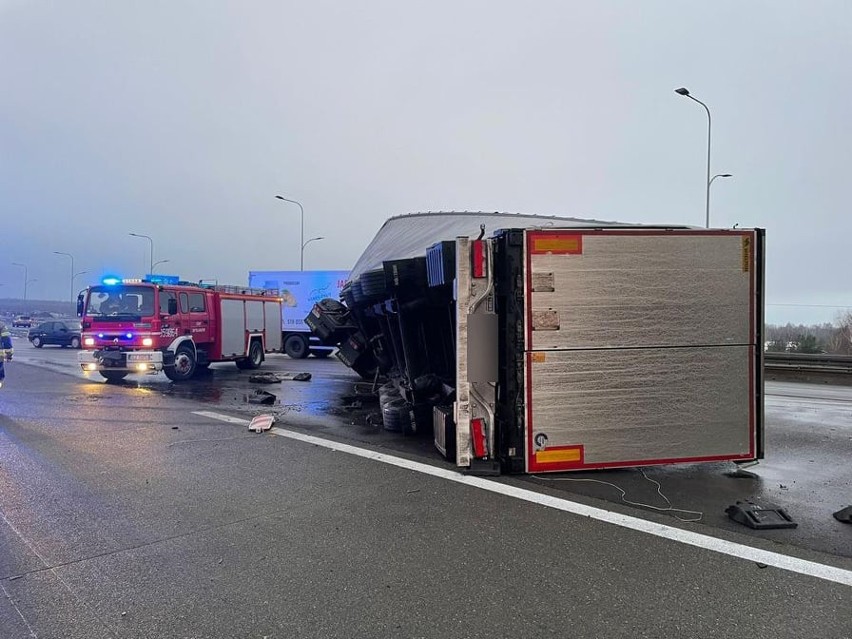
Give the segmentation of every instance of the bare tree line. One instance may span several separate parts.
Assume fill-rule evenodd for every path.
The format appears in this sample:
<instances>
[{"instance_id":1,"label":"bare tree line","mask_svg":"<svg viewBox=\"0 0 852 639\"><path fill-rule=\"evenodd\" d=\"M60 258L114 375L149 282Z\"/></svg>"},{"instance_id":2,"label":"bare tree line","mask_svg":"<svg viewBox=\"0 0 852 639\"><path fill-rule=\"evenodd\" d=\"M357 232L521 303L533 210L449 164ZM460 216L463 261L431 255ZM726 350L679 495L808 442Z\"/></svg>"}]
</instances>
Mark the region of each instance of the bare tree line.
<instances>
[{"instance_id":1,"label":"bare tree line","mask_svg":"<svg viewBox=\"0 0 852 639\"><path fill-rule=\"evenodd\" d=\"M778 352L826 353L852 355L852 310L840 314L834 323L825 323L817 325L787 324L782 326L769 324L765 325L766 350Z\"/></svg>"}]
</instances>

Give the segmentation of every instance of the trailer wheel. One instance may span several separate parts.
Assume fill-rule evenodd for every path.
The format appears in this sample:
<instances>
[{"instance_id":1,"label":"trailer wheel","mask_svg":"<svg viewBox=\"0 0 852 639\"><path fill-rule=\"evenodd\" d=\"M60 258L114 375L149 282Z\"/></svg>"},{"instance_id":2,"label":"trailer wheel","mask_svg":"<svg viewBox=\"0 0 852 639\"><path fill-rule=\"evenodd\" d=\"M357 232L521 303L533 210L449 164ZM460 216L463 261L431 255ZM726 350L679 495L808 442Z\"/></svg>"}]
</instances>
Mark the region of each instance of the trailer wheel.
<instances>
[{"instance_id":1,"label":"trailer wheel","mask_svg":"<svg viewBox=\"0 0 852 639\"><path fill-rule=\"evenodd\" d=\"M370 299L383 298L386 293L386 288L384 271L380 269L374 271L370 271L362 274L359 279L363 296Z\"/></svg>"},{"instance_id":2,"label":"trailer wheel","mask_svg":"<svg viewBox=\"0 0 852 639\"><path fill-rule=\"evenodd\" d=\"M107 383L113 383L118 382L122 380L126 377L128 373L123 371L118 371L102 370L98 372L105 379Z\"/></svg>"},{"instance_id":3,"label":"trailer wheel","mask_svg":"<svg viewBox=\"0 0 852 639\"><path fill-rule=\"evenodd\" d=\"M178 346L175 355L175 359L174 366L166 367L163 369L167 377L171 380L177 382L188 380L194 376L197 367L195 354L192 348L185 343Z\"/></svg>"},{"instance_id":4,"label":"trailer wheel","mask_svg":"<svg viewBox=\"0 0 852 639\"><path fill-rule=\"evenodd\" d=\"M299 335L289 335L285 341L284 346L284 351L291 359L303 359L307 357L309 353L309 345L307 339L306 339Z\"/></svg>"}]
</instances>

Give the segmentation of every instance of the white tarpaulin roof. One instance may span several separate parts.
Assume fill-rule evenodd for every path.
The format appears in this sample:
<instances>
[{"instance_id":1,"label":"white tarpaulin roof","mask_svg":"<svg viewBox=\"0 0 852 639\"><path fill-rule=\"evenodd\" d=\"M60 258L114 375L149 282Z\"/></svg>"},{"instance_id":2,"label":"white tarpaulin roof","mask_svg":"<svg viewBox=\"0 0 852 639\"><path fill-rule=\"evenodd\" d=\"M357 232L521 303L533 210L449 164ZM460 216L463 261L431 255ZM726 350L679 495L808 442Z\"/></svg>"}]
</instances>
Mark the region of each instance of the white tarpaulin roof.
<instances>
[{"instance_id":1,"label":"white tarpaulin roof","mask_svg":"<svg viewBox=\"0 0 852 639\"><path fill-rule=\"evenodd\" d=\"M458 236L479 237L480 225L484 224L486 238L500 229L540 227L575 228L602 227L638 227L643 225L567 217L547 216L492 212L429 212L395 216L386 221L351 270L350 279L354 279L362 273L382 267L384 261L424 256L428 248L438 242L453 240Z\"/></svg>"}]
</instances>

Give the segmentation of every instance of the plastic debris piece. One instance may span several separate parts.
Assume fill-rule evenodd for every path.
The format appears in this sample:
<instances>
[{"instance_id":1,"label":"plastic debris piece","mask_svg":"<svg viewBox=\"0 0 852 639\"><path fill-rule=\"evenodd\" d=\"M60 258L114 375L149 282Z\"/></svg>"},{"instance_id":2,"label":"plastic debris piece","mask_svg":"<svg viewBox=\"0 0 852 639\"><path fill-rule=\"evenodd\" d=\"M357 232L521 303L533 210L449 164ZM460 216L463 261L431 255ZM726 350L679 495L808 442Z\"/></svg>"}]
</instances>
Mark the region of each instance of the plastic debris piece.
<instances>
[{"instance_id":1,"label":"plastic debris piece","mask_svg":"<svg viewBox=\"0 0 852 639\"><path fill-rule=\"evenodd\" d=\"M833 514L834 518L843 523L852 524L852 506L848 506L838 511Z\"/></svg>"},{"instance_id":2,"label":"plastic debris piece","mask_svg":"<svg viewBox=\"0 0 852 639\"><path fill-rule=\"evenodd\" d=\"M311 373L304 372L300 373L287 373L280 375L282 380L291 381L310 381L312 377Z\"/></svg>"},{"instance_id":3,"label":"plastic debris piece","mask_svg":"<svg viewBox=\"0 0 852 639\"><path fill-rule=\"evenodd\" d=\"M754 529L781 529L796 528L798 525L787 512L784 508L768 502L759 503L748 500L738 501L733 505L729 506L725 511L732 520Z\"/></svg>"},{"instance_id":4,"label":"plastic debris piece","mask_svg":"<svg viewBox=\"0 0 852 639\"><path fill-rule=\"evenodd\" d=\"M254 417L251 421L248 427L248 430L258 433L270 430L275 421L275 416L271 414L262 414Z\"/></svg>"},{"instance_id":5,"label":"plastic debris piece","mask_svg":"<svg viewBox=\"0 0 852 639\"><path fill-rule=\"evenodd\" d=\"M274 404L277 396L262 389L257 389L254 394L249 396L246 400L250 403L266 405Z\"/></svg>"},{"instance_id":6,"label":"plastic debris piece","mask_svg":"<svg viewBox=\"0 0 852 639\"><path fill-rule=\"evenodd\" d=\"M274 373L268 372L263 373L253 374L249 376L249 382L254 383L266 384L279 383L283 380Z\"/></svg>"},{"instance_id":7,"label":"plastic debris piece","mask_svg":"<svg viewBox=\"0 0 852 639\"><path fill-rule=\"evenodd\" d=\"M724 474L728 477L738 479L754 479L758 477L755 473L741 469L736 470L727 472Z\"/></svg>"}]
</instances>

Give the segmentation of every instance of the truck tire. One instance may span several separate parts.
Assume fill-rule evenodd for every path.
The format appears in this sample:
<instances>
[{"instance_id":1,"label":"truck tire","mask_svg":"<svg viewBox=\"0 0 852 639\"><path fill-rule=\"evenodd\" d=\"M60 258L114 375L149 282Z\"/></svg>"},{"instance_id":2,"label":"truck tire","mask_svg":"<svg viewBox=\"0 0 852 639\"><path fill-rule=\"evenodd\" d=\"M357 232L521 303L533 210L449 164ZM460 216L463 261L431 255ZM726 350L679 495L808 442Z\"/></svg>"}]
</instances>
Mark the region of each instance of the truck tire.
<instances>
[{"instance_id":1,"label":"truck tire","mask_svg":"<svg viewBox=\"0 0 852 639\"><path fill-rule=\"evenodd\" d=\"M353 286L351 282L347 282L341 290L341 299L345 305L349 309L353 309L355 306L355 301L353 290Z\"/></svg>"},{"instance_id":2,"label":"truck tire","mask_svg":"<svg viewBox=\"0 0 852 639\"><path fill-rule=\"evenodd\" d=\"M189 380L194 376L197 367L194 349L185 343L179 345L175 353L175 361L174 366L164 367L164 372L169 379L175 382L179 382Z\"/></svg>"},{"instance_id":3,"label":"truck tire","mask_svg":"<svg viewBox=\"0 0 852 639\"><path fill-rule=\"evenodd\" d=\"M118 371L102 370L98 372L106 381L106 383L113 383L118 382L124 379L128 374L127 372L123 371Z\"/></svg>"},{"instance_id":4,"label":"truck tire","mask_svg":"<svg viewBox=\"0 0 852 639\"><path fill-rule=\"evenodd\" d=\"M369 299L374 299L383 298L386 293L386 288L384 271L380 269L378 270L370 271L362 274L359 279L363 296Z\"/></svg>"},{"instance_id":5,"label":"truck tire","mask_svg":"<svg viewBox=\"0 0 852 639\"><path fill-rule=\"evenodd\" d=\"M291 359L303 359L307 357L309 353L309 344L308 339L303 337L300 335L289 335L285 341L284 346L284 351Z\"/></svg>"},{"instance_id":6,"label":"truck tire","mask_svg":"<svg viewBox=\"0 0 852 639\"><path fill-rule=\"evenodd\" d=\"M248 357L236 360L236 366L241 370L254 370L260 368L264 358L263 349L260 340L254 339L250 345Z\"/></svg>"}]
</instances>

